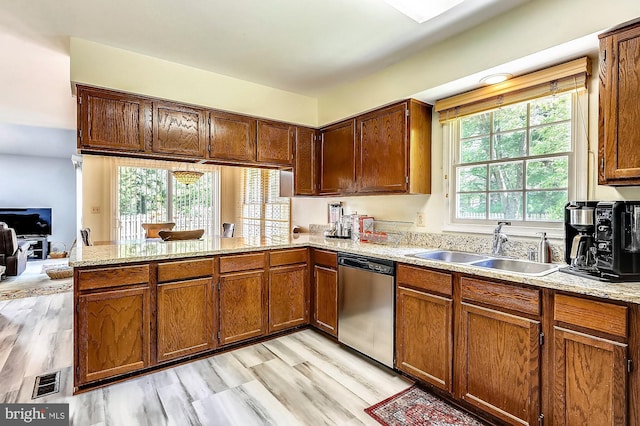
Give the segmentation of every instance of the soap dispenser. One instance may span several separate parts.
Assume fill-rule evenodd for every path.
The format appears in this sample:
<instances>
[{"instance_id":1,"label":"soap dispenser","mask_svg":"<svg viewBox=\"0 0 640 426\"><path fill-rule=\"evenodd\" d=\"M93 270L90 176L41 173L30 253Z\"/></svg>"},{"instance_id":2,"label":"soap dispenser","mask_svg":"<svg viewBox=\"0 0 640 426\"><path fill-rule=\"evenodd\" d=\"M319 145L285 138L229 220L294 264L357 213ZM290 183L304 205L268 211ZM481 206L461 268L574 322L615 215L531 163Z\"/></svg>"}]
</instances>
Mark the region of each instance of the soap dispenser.
<instances>
[{"instance_id":1,"label":"soap dispenser","mask_svg":"<svg viewBox=\"0 0 640 426\"><path fill-rule=\"evenodd\" d=\"M546 237L546 232L541 232L541 238L538 244L537 258L538 262L543 263L551 263L552 256L551 252L551 248L549 243Z\"/></svg>"}]
</instances>

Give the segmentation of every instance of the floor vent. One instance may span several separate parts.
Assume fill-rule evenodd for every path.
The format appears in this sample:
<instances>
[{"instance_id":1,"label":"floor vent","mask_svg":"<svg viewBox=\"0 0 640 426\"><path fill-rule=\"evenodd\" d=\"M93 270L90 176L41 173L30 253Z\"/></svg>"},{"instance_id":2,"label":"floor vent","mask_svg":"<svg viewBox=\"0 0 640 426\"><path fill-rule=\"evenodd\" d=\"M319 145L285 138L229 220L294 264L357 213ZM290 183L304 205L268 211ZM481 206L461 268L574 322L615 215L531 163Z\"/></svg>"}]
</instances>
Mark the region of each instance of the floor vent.
<instances>
[{"instance_id":1,"label":"floor vent","mask_svg":"<svg viewBox=\"0 0 640 426\"><path fill-rule=\"evenodd\" d=\"M35 381L32 399L36 399L37 398L59 392L60 371L53 373L37 376Z\"/></svg>"}]
</instances>

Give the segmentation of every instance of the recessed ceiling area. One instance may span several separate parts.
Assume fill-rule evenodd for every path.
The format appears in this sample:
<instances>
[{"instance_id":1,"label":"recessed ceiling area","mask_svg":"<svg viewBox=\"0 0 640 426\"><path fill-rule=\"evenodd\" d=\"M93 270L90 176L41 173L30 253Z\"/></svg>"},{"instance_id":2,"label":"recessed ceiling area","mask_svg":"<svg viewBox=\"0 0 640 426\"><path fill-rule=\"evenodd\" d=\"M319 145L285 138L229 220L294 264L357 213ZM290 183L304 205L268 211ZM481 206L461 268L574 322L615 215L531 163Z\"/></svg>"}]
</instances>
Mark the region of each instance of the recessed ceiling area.
<instances>
[{"instance_id":1,"label":"recessed ceiling area","mask_svg":"<svg viewBox=\"0 0 640 426\"><path fill-rule=\"evenodd\" d=\"M324 91L382 69L446 38L469 29L531 0L467 0L457 4L443 13L421 24L411 19L382 0L326 0L318 1L284 0L271 1L257 0L187 0L180 2L169 0L112 0L107 2L71 0L37 2L11 0L0 2L0 26L38 43L65 52L71 36L183 64L271 87L309 96L318 96Z\"/></svg>"}]
</instances>

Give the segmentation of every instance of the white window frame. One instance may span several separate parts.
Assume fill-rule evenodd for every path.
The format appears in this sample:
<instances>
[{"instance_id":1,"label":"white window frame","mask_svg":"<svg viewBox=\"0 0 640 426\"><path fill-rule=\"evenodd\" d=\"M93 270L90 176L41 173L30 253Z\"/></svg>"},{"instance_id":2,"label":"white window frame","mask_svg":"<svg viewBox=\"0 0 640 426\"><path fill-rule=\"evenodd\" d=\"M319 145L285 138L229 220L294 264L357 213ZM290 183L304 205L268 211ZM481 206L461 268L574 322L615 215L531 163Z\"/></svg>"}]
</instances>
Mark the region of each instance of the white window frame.
<instances>
[{"instance_id":1,"label":"white window frame","mask_svg":"<svg viewBox=\"0 0 640 426\"><path fill-rule=\"evenodd\" d=\"M481 220L473 221L467 220L461 221L455 219L456 205L456 181L454 161L458 158L459 140L459 118L443 123L443 187L445 191L445 200L444 205L447 212L443 226L443 231L482 234L491 234L497 225L497 221ZM588 173L582 173L581 170L588 169L588 90L572 91L571 143L572 151L569 156L568 197L569 201L586 199L588 187ZM510 235L529 237L536 237L538 233L544 231L552 238L564 238L564 227L562 222L528 222L524 223L516 222L505 231ZM583 164L584 168L578 166Z\"/></svg>"}]
</instances>

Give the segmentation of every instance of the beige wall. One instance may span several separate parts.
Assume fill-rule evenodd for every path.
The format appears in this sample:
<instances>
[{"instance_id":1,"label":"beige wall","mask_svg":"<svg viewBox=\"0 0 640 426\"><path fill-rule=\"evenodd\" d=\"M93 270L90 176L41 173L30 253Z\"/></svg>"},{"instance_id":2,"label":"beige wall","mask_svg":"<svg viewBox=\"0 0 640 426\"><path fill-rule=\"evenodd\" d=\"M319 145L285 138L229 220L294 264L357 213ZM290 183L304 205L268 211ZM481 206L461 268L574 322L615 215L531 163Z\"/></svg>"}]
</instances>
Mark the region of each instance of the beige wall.
<instances>
[{"instance_id":1,"label":"beige wall","mask_svg":"<svg viewBox=\"0 0 640 426\"><path fill-rule=\"evenodd\" d=\"M70 38L71 82L113 89L167 99L272 119L312 126L317 125L317 99L257 84L183 65L123 50L76 38Z\"/></svg>"},{"instance_id":2,"label":"beige wall","mask_svg":"<svg viewBox=\"0 0 640 426\"><path fill-rule=\"evenodd\" d=\"M107 241L111 240L111 222L114 215L111 211L112 186L111 167L112 158L99 156L84 155L82 167L82 198L83 202L82 211L82 227L87 227L91 229L91 236L93 241ZM94 208L99 210L94 213Z\"/></svg>"},{"instance_id":3,"label":"beige wall","mask_svg":"<svg viewBox=\"0 0 640 426\"><path fill-rule=\"evenodd\" d=\"M612 27L640 16L640 3L636 0L618 0L606 7L600 0L534 0L478 26L426 49L420 53L369 76L336 88L319 97L319 113L318 122L323 125L396 100L410 97L420 92L458 79Z\"/></svg>"}]
</instances>

